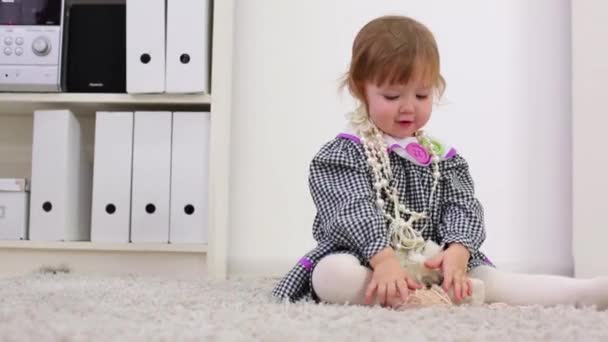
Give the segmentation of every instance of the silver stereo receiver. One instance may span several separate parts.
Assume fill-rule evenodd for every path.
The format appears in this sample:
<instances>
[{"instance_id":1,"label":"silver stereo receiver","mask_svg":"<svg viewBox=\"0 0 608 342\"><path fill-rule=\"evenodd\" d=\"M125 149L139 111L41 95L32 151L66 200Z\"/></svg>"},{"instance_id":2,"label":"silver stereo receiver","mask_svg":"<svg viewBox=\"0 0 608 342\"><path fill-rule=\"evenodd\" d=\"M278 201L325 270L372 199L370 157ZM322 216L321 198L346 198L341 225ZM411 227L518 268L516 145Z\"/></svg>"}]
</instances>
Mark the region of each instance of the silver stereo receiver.
<instances>
[{"instance_id":1,"label":"silver stereo receiver","mask_svg":"<svg viewBox=\"0 0 608 342\"><path fill-rule=\"evenodd\" d=\"M0 91L11 91L56 92L60 91L63 24L64 0L0 0Z\"/></svg>"}]
</instances>

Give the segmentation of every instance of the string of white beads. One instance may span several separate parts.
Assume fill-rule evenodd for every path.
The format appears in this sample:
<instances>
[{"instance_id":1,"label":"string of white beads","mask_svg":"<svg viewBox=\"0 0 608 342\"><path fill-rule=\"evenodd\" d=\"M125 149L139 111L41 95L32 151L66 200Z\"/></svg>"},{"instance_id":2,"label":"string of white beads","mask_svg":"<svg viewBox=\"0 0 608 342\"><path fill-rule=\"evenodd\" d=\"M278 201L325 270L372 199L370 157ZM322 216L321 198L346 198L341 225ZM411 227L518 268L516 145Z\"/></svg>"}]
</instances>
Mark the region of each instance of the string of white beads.
<instances>
[{"instance_id":1,"label":"string of white beads","mask_svg":"<svg viewBox=\"0 0 608 342\"><path fill-rule=\"evenodd\" d=\"M425 220L425 226L419 231L413 228L414 223L427 219L433 200L441 174L439 170L439 157L434 145L422 130L416 134L418 141L428 152L431 156L432 174L433 180L427 209L419 213L409 209L405 205L400 203L398 193L396 189L392 175L388 153L388 149L382 135L375 125L368 121L359 127L358 132L362 142L367 160L373 174L373 185L376 195L376 206L383 211L383 215L389 223L389 238L394 249L405 258L410 251L418 252L424 247L425 243L422 233L427 226L429 220ZM394 213L389 213L387 209L387 203L383 200L383 196L393 203ZM409 216L407 221L402 218L401 212Z\"/></svg>"}]
</instances>

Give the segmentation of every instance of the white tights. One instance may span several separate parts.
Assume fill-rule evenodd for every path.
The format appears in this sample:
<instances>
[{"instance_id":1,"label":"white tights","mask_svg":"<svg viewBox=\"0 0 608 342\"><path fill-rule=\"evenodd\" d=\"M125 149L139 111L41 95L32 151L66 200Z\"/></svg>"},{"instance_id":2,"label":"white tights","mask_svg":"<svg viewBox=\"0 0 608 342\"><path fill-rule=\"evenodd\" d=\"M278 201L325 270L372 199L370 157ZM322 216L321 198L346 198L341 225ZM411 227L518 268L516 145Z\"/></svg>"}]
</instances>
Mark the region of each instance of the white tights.
<instances>
[{"instance_id":1,"label":"white tights","mask_svg":"<svg viewBox=\"0 0 608 342\"><path fill-rule=\"evenodd\" d=\"M606 309L608 305L608 277L601 277L590 279L579 279L553 275L545 275L512 273L499 270L489 266L480 266L470 270L469 277L481 280L485 287L485 303L492 303L500 302L515 305L531 305L536 304L545 306L564 305L573 305L578 307L595 305L600 309ZM364 293L373 273L370 269L360 264L359 260L350 254L340 253L324 257L315 267L312 276L312 282L315 293L324 302L339 304L364 304Z\"/></svg>"}]
</instances>

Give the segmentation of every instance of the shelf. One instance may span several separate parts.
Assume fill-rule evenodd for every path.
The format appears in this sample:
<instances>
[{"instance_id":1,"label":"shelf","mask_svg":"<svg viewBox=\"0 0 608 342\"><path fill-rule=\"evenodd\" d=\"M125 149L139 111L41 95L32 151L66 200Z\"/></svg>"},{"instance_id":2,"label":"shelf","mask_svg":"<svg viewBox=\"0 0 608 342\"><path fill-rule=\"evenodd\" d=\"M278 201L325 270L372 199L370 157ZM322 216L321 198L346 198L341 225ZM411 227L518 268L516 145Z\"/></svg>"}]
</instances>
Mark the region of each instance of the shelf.
<instances>
[{"instance_id":1,"label":"shelf","mask_svg":"<svg viewBox=\"0 0 608 342\"><path fill-rule=\"evenodd\" d=\"M80 251L134 252L167 252L190 253L207 253L207 244L184 244L150 243L106 243L82 241L69 241L65 242L59 241L0 241L0 250L5 249L49 250Z\"/></svg>"},{"instance_id":2,"label":"shelf","mask_svg":"<svg viewBox=\"0 0 608 342\"><path fill-rule=\"evenodd\" d=\"M208 256L208 249L206 244L172 244L150 243L102 243L70 241L64 242L29 241L0 241L0 259L7 262L0 262L0 278L23 275L35 272L71 272L80 274L131 275L135 274L167 277L176 279L183 278L190 278L199 279L208 274L207 260Z\"/></svg>"},{"instance_id":3,"label":"shelf","mask_svg":"<svg viewBox=\"0 0 608 342\"><path fill-rule=\"evenodd\" d=\"M38 104L43 103L96 103L119 104L164 104L168 103L177 104L210 104L210 96L207 94L123 94L101 93L0 93L0 103L34 103Z\"/></svg>"},{"instance_id":4,"label":"shelf","mask_svg":"<svg viewBox=\"0 0 608 342\"><path fill-rule=\"evenodd\" d=\"M208 94L121 94L99 93L0 93L0 115L17 115L30 114L37 109L70 109L79 114L91 114L97 110L172 110L194 110L209 109L212 97Z\"/></svg>"}]
</instances>

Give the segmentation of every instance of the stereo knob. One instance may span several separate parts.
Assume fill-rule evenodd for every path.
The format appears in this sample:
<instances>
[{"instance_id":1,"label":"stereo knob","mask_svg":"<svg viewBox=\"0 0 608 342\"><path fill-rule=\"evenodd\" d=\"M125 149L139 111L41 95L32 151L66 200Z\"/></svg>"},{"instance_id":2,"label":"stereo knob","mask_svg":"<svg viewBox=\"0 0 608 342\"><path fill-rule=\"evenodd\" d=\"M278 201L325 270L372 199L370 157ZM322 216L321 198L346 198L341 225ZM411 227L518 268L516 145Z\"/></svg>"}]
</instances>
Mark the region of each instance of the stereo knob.
<instances>
[{"instance_id":1,"label":"stereo knob","mask_svg":"<svg viewBox=\"0 0 608 342\"><path fill-rule=\"evenodd\" d=\"M49 40L45 37L38 37L33 41L32 45L32 49L35 54L39 56L43 56L48 55L51 50L51 45Z\"/></svg>"}]
</instances>

